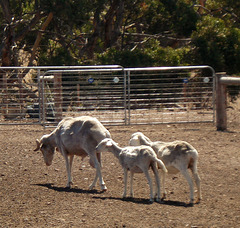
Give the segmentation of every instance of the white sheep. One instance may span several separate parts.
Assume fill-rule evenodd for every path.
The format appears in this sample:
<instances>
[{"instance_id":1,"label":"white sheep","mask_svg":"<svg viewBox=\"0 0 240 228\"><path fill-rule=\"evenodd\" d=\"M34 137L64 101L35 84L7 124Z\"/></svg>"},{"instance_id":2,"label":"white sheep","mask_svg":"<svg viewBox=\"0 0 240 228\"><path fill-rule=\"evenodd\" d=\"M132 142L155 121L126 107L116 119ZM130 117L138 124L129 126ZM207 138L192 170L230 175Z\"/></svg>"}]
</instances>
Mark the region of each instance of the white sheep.
<instances>
[{"instance_id":1,"label":"white sheep","mask_svg":"<svg viewBox=\"0 0 240 228\"><path fill-rule=\"evenodd\" d=\"M134 173L145 173L150 189L150 202L153 202L154 198L153 196L152 181L148 171L151 166L155 177L156 185L156 202L160 201L160 183L158 174L157 165L163 169L163 176L167 172L166 168L161 160L158 159L155 153L151 147L147 146L140 146L134 147L130 146L122 148L117 145L112 139L106 139L108 138L102 140L96 148L98 152L108 151L113 153L119 160L120 163L123 168L124 174L124 185L125 185L124 189L123 198L127 197L126 196L127 188L127 173L129 169L130 173L130 196L133 197L133 186L132 188L133 181L133 177Z\"/></svg>"},{"instance_id":2,"label":"white sheep","mask_svg":"<svg viewBox=\"0 0 240 228\"><path fill-rule=\"evenodd\" d=\"M41 150L43 154L44 160L47 166L51 165L53 158L55 150L59 151L63 156L65 160L68 178L67 187L70 187L72 183L71 172L74 155L80 156L83 158L89 156L91 165L96 168L96 173L95 178L90 186L90 190L94 188L97 180L99 177L100 186L102 190L107 190L106 186L103 180L101 172L101 154L96 152L96 147L101 140L105 138L110 138L111 136L108 130L95 118L87 116L80 117L74 117L76 118L68 117L61 120L55 130L51 133L47 135L42 136L41 140L36 140L37 146L34 151Z\"/></svg>"},{"instance_id":3,"label":"white sheep","mask_svg":"<svg viewBox=\"0 0 240 228\"><path fill-rule=\"evenodd\" d=\"M193 204L194 200L194 193L193 182L188 170L189 169L191 170L196 184L197 185L198 197L196 203L200 202L201 198L201 181L197 171L197 167L198 153L196 149L191 145L185 141L181 141L165 142L159 141L153 142L141 132L135 132L131 137L129 144L132 146L146 145L151 147L156 153L158 158L163 161L167 169L169 174L175 174L179 172L185 177L189 185L190 189L190 204ZM163 199L166 197L165 184L165 178L162 178L164 193Z\"/></svg>"}]
</instances>

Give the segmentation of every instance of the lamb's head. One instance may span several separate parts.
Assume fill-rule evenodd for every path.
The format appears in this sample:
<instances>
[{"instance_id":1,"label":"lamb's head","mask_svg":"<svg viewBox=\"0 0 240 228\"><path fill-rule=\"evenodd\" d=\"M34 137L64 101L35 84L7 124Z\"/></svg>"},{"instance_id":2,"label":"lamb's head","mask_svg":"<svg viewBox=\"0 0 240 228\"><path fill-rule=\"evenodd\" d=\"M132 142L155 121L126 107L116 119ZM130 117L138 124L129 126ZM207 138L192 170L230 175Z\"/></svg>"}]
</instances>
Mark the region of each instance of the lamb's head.
<instances>
[{"instance_id":1,"label":"lamb's head","mask_svg":"<svg viewBox=\"0 0 240 228\"><path fill-rule=\"evenodd\" d=\"M43 155L44 161L48 167L49 166L53 163L52 162L55 150L55 148L51 143L49 139L49 135L44 135L39 141L37 138L36 142L37 146L35 150L34 148L34 151L38 151L39 149L41 151Z\"/></svg>"},{"instance_id":2,"label":"lamb's head","mask_svg":"<svg viewBox=\"0 0 240 228\"><path fill-rule=\"evenodd\" d=\"M137 132L133 134L132 135L130 139L129 144L131 146L135 146L146 145L151 146L152 141L142 133L141 132Z\"/></svg>"},{"instance_id":3,"label":"lamb's head","mask_svg":"<svg viewBox=\"0 0 240 228\"><path fill-rule=\"evenodd\" d=\"M111 151L111 147L115 144L116 144L113 140L109 138L106 138L102 140L96 147L96 151L100 153L100 152L109 151L109 152Z\"/></svg>"}]
</instances>

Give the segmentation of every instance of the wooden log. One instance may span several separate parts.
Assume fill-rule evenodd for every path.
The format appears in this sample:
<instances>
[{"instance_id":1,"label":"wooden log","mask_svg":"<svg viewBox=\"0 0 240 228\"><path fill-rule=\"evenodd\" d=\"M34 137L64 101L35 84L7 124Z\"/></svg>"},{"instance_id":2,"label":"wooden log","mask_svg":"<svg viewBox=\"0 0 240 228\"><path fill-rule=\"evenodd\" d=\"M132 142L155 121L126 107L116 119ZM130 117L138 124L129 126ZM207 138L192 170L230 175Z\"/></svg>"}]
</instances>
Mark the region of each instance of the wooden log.
<instances>
[{"instance_id":1,"label":"wooden log","mask_svg":"<svg viewBox=\"0 0 240 228\"><path fill-rule=\"evenodd\" d=\"M62 118L62 87L62 77L61 73L55 73L54 76L54 98L55 114L55 119L58 123Z\"/></svg>"},{"instance_id":2,"label":"wooden log","mask_svg":"<svg viewBox=\"0 0 240 228\"><path fill-rule=\"evenodd\" d=\"M225 76L225 73L217 73L216 76L216 122L217 130L223 131L227 129L227 118L226 109L227 103L226 105L227 99L226 88L226 84L221 83L221 79Z\"/></svg>"}]
</instances>

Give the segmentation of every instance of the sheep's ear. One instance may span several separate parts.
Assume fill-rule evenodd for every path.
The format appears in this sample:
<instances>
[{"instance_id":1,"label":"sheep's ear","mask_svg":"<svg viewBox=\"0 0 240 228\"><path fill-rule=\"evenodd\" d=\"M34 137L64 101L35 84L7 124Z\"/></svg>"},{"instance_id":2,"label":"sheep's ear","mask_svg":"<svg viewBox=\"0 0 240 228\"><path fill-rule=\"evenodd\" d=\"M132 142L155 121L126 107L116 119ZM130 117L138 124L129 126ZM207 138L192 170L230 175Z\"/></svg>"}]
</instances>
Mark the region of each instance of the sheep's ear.
<instances>
[{"instance_id":1,"label":"sheep's ear","mask_svg":"<svg viewBox=\"0 0 240 228\"><path fill-rule=\"evenodd\" d=\"M109 147L113 145L112 142L113 141L107 141L106 146L108 146Z\"/></svg>"},{"instance_id":2,"label":"sheep's ear","mask_svg":"<svg viewBox=\"0 0 240 228\"><path fill-rule=\"evenodd\" d=\"M138 135L136 135L131 138L134 140L139 140L139 139Z\"/></svg>"},{"instance_id":3,"label":"sheep's ear","mask_svg":"<svg viewBox=\"0 0 240 228\"><path fill-rule=\"evenodd\" d=\"M35 149L34 150L34 151L38 151L40 148L41 143L40 142L37 138L36 143L37 145Z\"/></svg>"}]
</instances>

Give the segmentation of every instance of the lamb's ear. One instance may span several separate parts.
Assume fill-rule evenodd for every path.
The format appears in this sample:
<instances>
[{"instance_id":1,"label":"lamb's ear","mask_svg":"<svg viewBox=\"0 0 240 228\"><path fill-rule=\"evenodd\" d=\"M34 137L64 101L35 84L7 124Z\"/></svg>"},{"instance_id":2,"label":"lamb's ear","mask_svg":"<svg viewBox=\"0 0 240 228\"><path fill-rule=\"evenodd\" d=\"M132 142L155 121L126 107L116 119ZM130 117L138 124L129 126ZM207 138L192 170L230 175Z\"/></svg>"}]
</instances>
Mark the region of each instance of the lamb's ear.
<instances>
[{"instance_id":1,"label":"lamb's ear","mask_svg":"<svg viewBox=\"0 0 240 228\"><path fill-rule=\"evenodd\" d=\"M113 142L109 140L108 142L107 140L106 146L110 147L110 146L114 145L111 143Z\"/></svg>"},{"instance_id":2,"label":"lamb's ear","mask_svg":"<svg viewBox=\"0 0 240 228\"><path fill-rule=\"evenodd\" d=\"M34 151L38 151L40 148L41 143L40 142L37 138L36 141L37 146L34 150Z\"/></svg>"}]
</instances>

